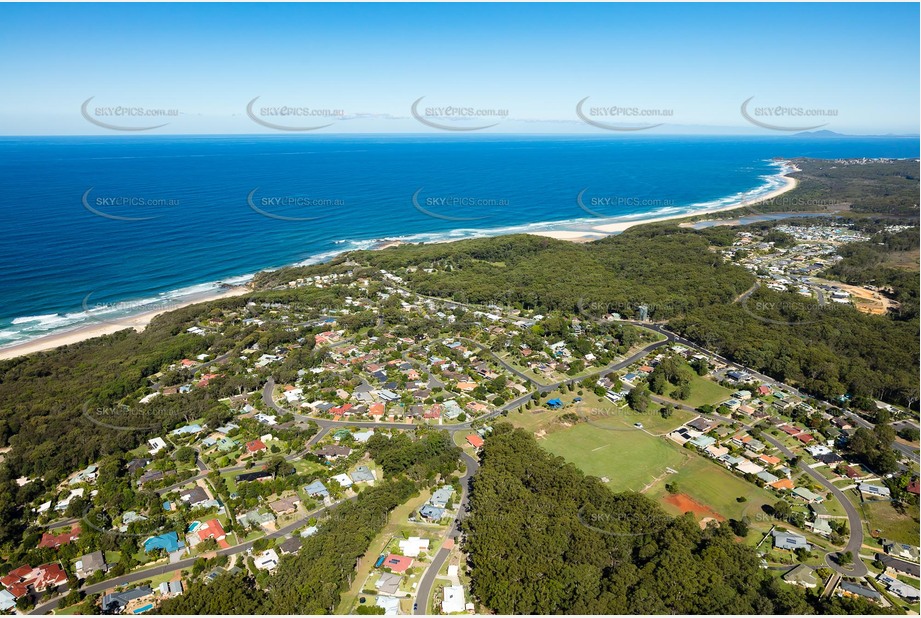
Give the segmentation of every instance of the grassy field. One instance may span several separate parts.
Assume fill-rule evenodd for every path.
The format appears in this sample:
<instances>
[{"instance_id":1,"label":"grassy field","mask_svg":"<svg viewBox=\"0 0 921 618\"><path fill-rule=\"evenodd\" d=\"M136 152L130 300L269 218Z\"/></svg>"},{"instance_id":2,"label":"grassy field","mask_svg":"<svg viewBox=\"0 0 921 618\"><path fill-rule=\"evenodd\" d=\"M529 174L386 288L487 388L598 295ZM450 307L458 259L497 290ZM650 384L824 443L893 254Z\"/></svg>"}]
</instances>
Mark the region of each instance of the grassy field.
<instances>
[{"instance_id":1,"label":"grassy field","mask_svg":"<svg viewBox=\"0 0 921 618\"><path fill-rule=\"evenodd\" d=\"M641 422L647 432L658 435L664 435L695 417L693 413L676 409L670 418L664 419L659 412L661 406L652 403L648 412L641 414L634 411L625 405L613 404L605 398L583 391L582 402L573 403L576 393L554 394L547 399L557 397L565 403L563 409L553 410L539 406L531 410L526 409L520 414L516 411L510 411L507 419L516 426L535 433L542 430L548 432L566 428L558 421L560 417L568 413L576 414L585 421L605 429L633 429L634 423Z\"/></svg>"},{"instance_id":2,"label":"grassy field","mask_svg":"<svg viewBox=\"0 0 921 618\"><path fill-rule=\"evenodd\" d=\"M678 468L691 453L685 453L662 438L655 437L638 429L606 430L585 421L564 430L553 432L538 440L543 448L570 461L587 474L609 479L607 485L614 491L634 490L639 491L660 476L667 474L666 467Z\"/></svg>"},{"instance_id":3,"label":"grassy field","mask_svg":"<svg viewBox=\"0 0 921 618\"><path fill-rule=\"evenodd\" d=\"M701 456L695 454L680 467L677 474L668 475L649 490L646 495L660 500L666 496L665 483L677 483L680 492L688 495L700 503L710 508L726 518L740 519L744 515L748 515L754 525L758 523L762 505L775 503L776 499L771 493L734 475L723 467ZM667 510L677 514L676 509L668 505L664 505ZM746 501L741 503L735 500L739 497L745 497Z\"/></svg>"},{"instance_id":4,"label":"grassy field","mask_svg":"<svg viewBox=\"0 0 921 618\"><path fill-rule=\"evenodd\" d=\"M697 407L708 404L714 406L730 398L733 391L723 387L708 378L699 376L692 370L691 392L689 398L679 402L691 407ZM674 387L669 387L665 392L665 396L674 399L670 394Z\"/></svg>"},{"instance_id":5,"label":"grassy field","mask_svg":"<svg viewBox=\"0 0 921 618\"><path fill-rule=\"evenodd\" d=\"M869 501L859 505L862 514L866 519L868 532L879 529L881 537L903 543L917 545L919 524L917 508L915 506L914 517L908 513L902 514L895 510L891 503L883 501ZM859 499L853 501L858 504Z\"/></svg>"},{"instance_id":6,"label":"grassy field","mask_svg":"<svg viewBox=\"0 0 921 618\"><path fill-rule=\"evenodd\" d=\"M612 404L605 399L600 399L592 394L585 397L585 401L576 405L573 409L580 417L593 424L603 428L618 429L633 428L635 423L641 423L645 431L657 435L664 435L670 432L696 417L694 413L676 409L669 418L663 418L660 411L663 406L652 403L646 413L639 413L631 409L626 405Z\"/></svg>"}]
</instances>

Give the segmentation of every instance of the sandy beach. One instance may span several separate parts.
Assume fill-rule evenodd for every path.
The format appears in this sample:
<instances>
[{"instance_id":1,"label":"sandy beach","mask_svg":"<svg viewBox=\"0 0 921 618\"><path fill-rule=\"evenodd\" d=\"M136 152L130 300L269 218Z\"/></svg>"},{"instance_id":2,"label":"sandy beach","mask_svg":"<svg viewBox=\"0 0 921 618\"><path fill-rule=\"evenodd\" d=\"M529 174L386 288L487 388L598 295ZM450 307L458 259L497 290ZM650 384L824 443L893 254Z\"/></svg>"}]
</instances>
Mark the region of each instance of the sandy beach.
<instances>
[{"instance_id":1,"label":"sandy beach","mask_svg":"<svg viewBox=\"0 0 921 618\"><path fill-rule=\"evenodd\" d=\"M49 335L0 349L0 360L5 360L74 343L131 328L141 333L156 315L195 304L240 295L253 291L247 286L236 286L190 297L167 307L130 316L109 322L92 324Z\"/></svg>"},{"instance_id":2,"label":"sandy beach","mask_svg":"<svg viewBox=\"0 0 921 618\"><path fill-rule=\"evenodd\" d=\"M784 185L766 194L751 202L742 201L718 208L701 210L697 212L671 215L616 222L591 227L586 230L558 230L529 232L535 235L577 242L589 242L610 234L618 233L635 226L672 220L733 210L743 207L752 207L762 202L773 199L797 187L797 180L784 174ZM796 172L800 170L788 162L789 172Z\"/></svg>"}]
</instances>

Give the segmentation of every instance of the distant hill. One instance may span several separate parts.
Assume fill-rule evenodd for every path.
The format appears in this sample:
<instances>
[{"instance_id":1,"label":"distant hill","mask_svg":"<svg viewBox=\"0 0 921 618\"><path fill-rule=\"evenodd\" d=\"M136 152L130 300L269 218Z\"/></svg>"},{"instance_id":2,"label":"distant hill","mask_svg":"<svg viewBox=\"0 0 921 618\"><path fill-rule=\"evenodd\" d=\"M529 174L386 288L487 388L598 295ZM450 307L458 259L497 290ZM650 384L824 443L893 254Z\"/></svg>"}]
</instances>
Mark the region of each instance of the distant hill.
<instances>
[{"instance_id":1,"label":"distant hill","mask_svg":"<svg viewBox=\"0 0 921 618\"><path fill-rule=\"evenodd\" d=\"M895 138L910 137L915 138L919 136L915 135L909 134L896 134L890 133L882 135L855 135L843 134L828 130L818 130L814 131L806 131L793 134L794 137L827 138L841 138L845 137L868 138Z\"/></svg>"},{"instance_id":2,"label":"distant hill","mask_svg":"<svg viewBox=\"0 0 921 618\"><path fill-rule=\"evenodd\" d=\"M830 130L817 130L815 131L808 131L800 132L793 135L796 137L815 137L819 138L842 137L850 137Z\"/></svg>"}]
</instances>

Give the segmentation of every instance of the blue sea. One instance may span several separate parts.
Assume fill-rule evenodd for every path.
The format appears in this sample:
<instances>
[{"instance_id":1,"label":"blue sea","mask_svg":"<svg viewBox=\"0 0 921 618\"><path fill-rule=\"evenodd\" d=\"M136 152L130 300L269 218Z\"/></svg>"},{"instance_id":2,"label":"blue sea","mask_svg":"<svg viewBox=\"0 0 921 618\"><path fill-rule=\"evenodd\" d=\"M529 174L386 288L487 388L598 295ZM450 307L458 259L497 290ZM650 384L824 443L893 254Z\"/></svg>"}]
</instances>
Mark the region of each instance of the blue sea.
<instances>
[{"instance_id":1,"label":"blue sea","mask_svg":"<svg viewBox=\"0 0 921 618\"><path fill-rule=\"evenodd\" d=\"M242 283L259 270L321 261L343 251L375 247L386 241L431 242L535 230L580 229L629 218L700 211L757 197L781 185L779 157L918 157L918 138L693 137L639 136L562 137L508 136L148 136L0 138L0 184L3 188L0 243L0 346L156 308L217 288L220 283Z\"/></svg>"}]
</instances>

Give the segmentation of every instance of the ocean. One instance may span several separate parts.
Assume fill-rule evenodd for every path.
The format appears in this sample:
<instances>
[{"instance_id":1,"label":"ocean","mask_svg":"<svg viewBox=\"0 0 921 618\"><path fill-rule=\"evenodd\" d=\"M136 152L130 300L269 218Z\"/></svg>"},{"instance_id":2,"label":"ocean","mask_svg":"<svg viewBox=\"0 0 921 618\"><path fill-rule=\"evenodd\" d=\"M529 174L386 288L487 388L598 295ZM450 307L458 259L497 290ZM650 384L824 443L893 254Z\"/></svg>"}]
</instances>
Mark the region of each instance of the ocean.
<instances>
[{"instance_id":1,"label":"ocean","mask_svg":"<svg viewBox=\"0 0 921 618\"><path fill-rule=\"evenodd\" d=\"M777 158L918 157L918 138L698 137L638 136L560 137L544 136L283 136L133 136L0 138L0 181L6 202L0 213L0 269L0 348L56 332L154 309L227 283L243 283L257 271L291 264L319 262L343 251L375 247L386 241L431 242L526 231L581 228L630 218L694 212L754 198L782 185Z\"/></svg>"}]
</instances>

